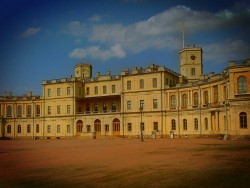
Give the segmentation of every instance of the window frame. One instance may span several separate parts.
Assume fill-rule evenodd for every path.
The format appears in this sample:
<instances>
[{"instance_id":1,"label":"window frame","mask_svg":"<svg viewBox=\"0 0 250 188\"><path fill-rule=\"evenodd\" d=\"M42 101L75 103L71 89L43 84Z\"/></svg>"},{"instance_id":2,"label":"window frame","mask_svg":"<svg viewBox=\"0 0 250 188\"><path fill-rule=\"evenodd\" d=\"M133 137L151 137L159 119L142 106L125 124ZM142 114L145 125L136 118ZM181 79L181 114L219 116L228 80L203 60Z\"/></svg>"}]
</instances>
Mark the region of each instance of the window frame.
<instances>
[{"instance_id":1,"label":"window frame","mask_svg":"<svg viewBox=\"0 0 250 188\"><path fill-rule=\"evenodd\" d=\"M247 113L245 112L240 112L239 115L239 121L240 129L247 129Z\"/></svg>"},{"instance_id":2,"label":"window frame","mask_svg":"<svg viewBox=\"0 0 250 188\"><path fill-rule=\"evenodd\" d=\"M196 132L199 128L198 119L196 117L194 120L194 130L196 130Z\"/></svg>"},{"instance_id":3,"label":"window frame","mask_svg":"<svg viewBox=\"0 0 250 188\"><path fill-rule=\"evenodd\" d=\"M242 94L247 93L247 80L245 76L239 76L237 79L238 94Z\"/></svg>"},{"instance_id":4,"label":"window frame","mask_svg":"<svg viewBox=\"0 0 250 188\"><path fill-rule=\"evenodd\" d=\"M131 84L131 80L128 80L127 83L127 90L131 90L132 89Z\"/></svg>"},{"instance_id":5,"label":"window frame","mask_svg":"<svg viewBox=\"0 0 250 188\"><path fill-rule=\"evenodd\" d=\"M186 131L187 131L187 119L183 119L183 130Z\"/></svg>"},{"instance_id":6,"label":"window frame","mask_svg":"<svg viewBox=\"0 0 250 188\"><path fill-rule=\"evenodd\" d=\"M173 119L171 121L171 130L174 131L176 130L176 121L177 120Z\"/></svg>"},{"instance_id":7,"label":"window frame","mask_svg":"<svg viewBox=\"0 0 250 188\"><path fill-rule=\"evenodd\" d=\"M158 107L158 100L157 99L153 99L153 109L157 109Z\"/></svg>"},{"instance_id":8,"label":"window frame","mask_svg":"<svg viewBox=\"0 0 250 188\"><path fill-rule=\"evenodd\" d=\"M157 82L157 78L152 78L152 86L153 88L157 88L158 87Z\"/></svg>"}]
</instances>

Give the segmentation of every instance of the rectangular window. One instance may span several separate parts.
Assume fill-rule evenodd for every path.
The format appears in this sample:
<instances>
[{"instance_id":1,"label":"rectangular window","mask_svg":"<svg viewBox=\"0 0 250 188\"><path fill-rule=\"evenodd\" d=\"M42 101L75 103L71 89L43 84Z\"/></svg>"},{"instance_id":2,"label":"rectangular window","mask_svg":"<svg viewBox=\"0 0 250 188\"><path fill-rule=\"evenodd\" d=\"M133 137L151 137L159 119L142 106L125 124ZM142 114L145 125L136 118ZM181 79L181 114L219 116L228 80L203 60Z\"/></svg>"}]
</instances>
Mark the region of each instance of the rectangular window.
<instances>
[{"instance_id":1,"label":"rectangular window","mask_svg":"<svg viewBox=\"0 0 250 188\"><path fill-rule=\"evenodd\" d=\"M61 89L59 88L57 88L57 96L60 96L60 93Z\"/></svg>"},{"instance_id":2,"label":"rectangular window","mask_svg":"<svg viewBox=\"0 0 250 188\"><path fill-rule=\"evenodd\" d=\"M98 105L97 101L94 105L94 111L97 112L98 112Z\"/></svg>"},{"instance_id":3,"label":"rectangular window","mask_svg":"<svg viewBox=\"0 0 250 188\"><path fill-rule=\"evenodd\" d=\"M152 79L153 83L153 88L157 88L157 78L154 78Z\"/></svg>"},{"instance_id":4,"label":"rectangular window","mask_svg":"<svg viewBox=\"0 0 250 188\"><path fill-rule=\"evenodd\" d=\"M214 103L218 102L218 86L213 86L214 102L216 102Z\"/></svg>"},{"instance_id":5,"label":"rectangular window","mask_svg":"<svg viewBox=\"0 0 250 188\"><path fill-rule=\"evenodd\" d=\"M128 130L130 133L132 130L132 123L128 123L127 131Z\"/></svg>"},{"instance_id":6,"label":"rectangular window","mask_svg":"<svg viewBox=\"0 0 250 188\"><path fill-rule=\"evenodd\" d=\"M107 102L105 100L103 103L103 112L107 112Z\"/></svg>"},{"instance_id":7,"label":"rectangular window","mask_svg":"<svg viewBox=\"0 0 250 188\"><path fill-rule=\"evenodd\" d=\"M51 106L48 106L48 114L51 114Z\"/></svg>"},{"instance_id":8,"label":"rectangular window","mask_svg":"<svg viewBox=\"0 0 250 188\"><path fill-rule=\"evenodd\" d=\"M131 80L127 81L127 90L131 90L131 81L129 81Z\"/></svg>"},{"instance_id":9,"label":"rectangular window","mask_svg":"<svg viewBox=\"0 0 250 188\"><path fill-rule=\"evenodd\" d=\"M191 68L191 74L192 76L196 75L196 73L195 68Z\"/></svg>"},{"instance_id":10,"label":"rectangular window","mask_svg":"<svg viewBox=\"0 0 250 188\"><path fill-rule=\"evenodd\" d=\"M51 125L48 125L47 128L47 133L51 133Z\"/></svg>"},{"instance_id":11,"label":"rectangular window","mask_svg":"<svg viewBox=\"0 0 250 188\"><path fill-rule=\"evenodd\" d=\"M27 107L27 116L30 117L31 115L31 106L29 104Z\"/></svg>"},{"instance_id":12,"label":"rectangular window","mask_svg":"<svg viewBox=\"0 0 250 188\"><path fill-rule=\"evenodd\" d=\"M48 97L51 97L51 89L48 89L48 94L47 92Z\"/></svg>"},{"instance_id":13,"label":"rectangular window","mask_svg":"<svg viewBox=\"0 0 250 188\"><path fill-rule=\"evenodd\" d=\"M67 95L70 95L70 87L67 87Z\"/></svg>"},{"instance_id":14,"label":"rectangular window","mask_svg":"<svg viewBox=\"0 0 250 188\"><path fill-rule=\"evenodd\" d=\"M157 99L153 99L153 109L157 109L158 105L157 103Z\"/></svg>"},{"instance_id":15,"label":"rectangular window","mask_svg":"<svg viewBox=\"0 0 250 188\"><path fill-rule=\"evenodd\" d=\"M116 91L115 85L112 85L112 93L115 93Z\"/></svg>"},{"instance_id":16,"label":"rectangular window","mask_svg":"<svg viewBox=\"0 0 250 188\"><path fill-rule=\"evenodd\" d=\"M127 101L127 110L131 110L131 101Z\"/></svg>"},{"instance_id":17,"label":"rectangular window","mask_svg":"<svg viewBox=\"0 0 250 188\"><path fill-rule=\"evenodd\" d=\"M174 95L173 94L170 98L170 106L171 108L175 108L176 106L176 96Z\"/></svg>"},{"instance_id":18,"label":"rectangular window","mask_svg":"<svg viewBox=\"0 0 250 188\"><path fill-rule=\"evenodd\" d=\"M70 105L67 105L67 114L70 114Z\"/></svg>"},{"instance_id":19,"label":"rectangular window","mask_svg":"<svg viewBox=\"0 0 250 188\"><path fill-rule=\"evenodd\" d=\"M57 106L57 114L60 114L60 106Z\"/></svg>"},{"instance_id":20,"label":"rectangular window","mask_svg":"<svg viewBox=\"0 0 250 188\"><path fill-rule=\"evenodd\" d=\"M144 109L144 100L140 100L140 108Z\"/></svg>"},{"instance_id":21,"label":"rectangular window","mask_svg":"<svg viewBox=\"0 0 250 188\"><path fill-rule=\"evenodd\" d=\"M90 112L90 104L88 103L86 103L86 112Z\"/></svg>"},{"instance_id":22,"label":"rectangular window","mask_svg":"<svg viewBox=\"0 0 250 188\"><path fill-rule=\"evenodd\" d=\"M39 133L40 129L40 127L38 123L36 126L36 133Z\"/></svg>"},{"instance_id":23,"label":"rectangular window","mask_svg":"<svg viewBox=\"0 0 250 188\"><path fill-rule=\"evenodd\" d=\"M27 126L27 133L31 133L31 127L29 123Z\"/></svg>"},{"instance_id":24,"label":"rectangular window","mask_svg":"<svg viewBox=\"0 0 250 188\"><path fill-rule=\"evenodd\" d=\"M90 93L90 88L88 86L86 89L86 95L89 95Z\"/></svg>"},{"instance_id":25,"label":"rectangular window","mask_svg":"<svg viewBox=\"0 0 250 188\"><path fill-rule=\"evenodd\" d=\"M98 95L98 86L95 86L94 89L94 94L97 95Z\"/></svg>"},{"instance_id":26,"label":"rectangular window","mask_svg":"<svg viewBox=\"0 0 250 188\"><path fill-rule=\"evenodd\" d=\"M67 125L67 133L71 133L71 126L69 125Z\"/></svg>"},{"instance_id":27,"label":"rectangular window","mask_svg":"<svg viewBox=\"0 0 250 188\"><path fill-rule=\"evenodd\" d=\"M166 78L166 85L169 85L169 80L170 79Z\"/></svg>"},{"instance_id":28,"label":"rectangular window","mask_svg":"<svg viewBox=\"0 0 250 188\"><path fill-rule=\"evenodd\" d=\"M82 88L80 87L78 88L79 94L80 97L82 94Z\"/></svg>"},{"instance_id":29,"label":"rectangular window","mask_svg":"<svg viewBox=\"0 0 250 188\"><path fill-rule=\"evenodd\" d=\"M57 125L57 133L60 133L60 127L61 129L60 125Z\"/></svg>"},{"instance_id":30,"label":"rectangular window","mask_svg":"<svg viewBox=\"0 0 250 188\"><path fill-rule=\"evenodd\" d=\"M106 94L107 92L107 88L105 84L103 87L103 94Z\"/></svg>"},{"instance_id":31,"label":"rectangular window","mask_svg":"<svg viewBox=\"0 0 250 188\"><path fill-rule=\"evenodd\" d=\"M112 101L112 111L116 111L116 102L114 101Z\"/></svg>"},{"instance_id":32,"label":"rectangular window","mask_svg":"<svg viewBox=\"0 0 250 188\"><path fill-rule=\"evenodd\" d=\"M154 125L153 129L154 131L158 131L158 122L154 122L153 127Z\"/></svg>"},{"instance_id":33,"label":"rectangular window","mask_svg":"<svg viewBox=\"0 0 250 188\"><path fill-rule=\"evenodd\" d=\"M140 89L144 89L144 79L140 79Z\"/></svg>"}]
</instances>

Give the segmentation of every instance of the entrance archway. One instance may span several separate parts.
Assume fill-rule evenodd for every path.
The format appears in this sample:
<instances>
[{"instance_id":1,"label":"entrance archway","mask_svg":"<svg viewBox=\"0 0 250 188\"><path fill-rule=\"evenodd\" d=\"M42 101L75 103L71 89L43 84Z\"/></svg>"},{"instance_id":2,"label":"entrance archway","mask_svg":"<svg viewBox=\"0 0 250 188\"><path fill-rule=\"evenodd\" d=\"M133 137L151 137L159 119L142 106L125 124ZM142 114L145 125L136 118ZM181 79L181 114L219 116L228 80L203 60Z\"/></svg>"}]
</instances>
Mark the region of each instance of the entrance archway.
<instances>
[{"instance_id":1,"label":"entrance archway","mask_svg":"<svg viewBox=\"0 0 250 188\"><path fill-rule=\"evenodd\" d=\"M101 135L101 121L98 119L96 119L94 123L94 129L96 133L96 135Z\"/></svg>"},{"instance_id":2,"label":"entrance archway","mask_svg":"<svg viewBox=\"0 0 250 188\"><path fill-rule=\"evenodd\" d=\"M82 120L78 120L76 124L76 134L78 137L81 133L83 128L83 121Z\"/></svg>"},{"instance_id":3,"label":"entrance archway","mask_svg":"<svg viewBox=\"0 0 250 188\"><path fill-rule=\"evenodd\" d=\"M113 135L120 135L120 120L116 118L113 120Z\"/></svg>"}]
</instances>

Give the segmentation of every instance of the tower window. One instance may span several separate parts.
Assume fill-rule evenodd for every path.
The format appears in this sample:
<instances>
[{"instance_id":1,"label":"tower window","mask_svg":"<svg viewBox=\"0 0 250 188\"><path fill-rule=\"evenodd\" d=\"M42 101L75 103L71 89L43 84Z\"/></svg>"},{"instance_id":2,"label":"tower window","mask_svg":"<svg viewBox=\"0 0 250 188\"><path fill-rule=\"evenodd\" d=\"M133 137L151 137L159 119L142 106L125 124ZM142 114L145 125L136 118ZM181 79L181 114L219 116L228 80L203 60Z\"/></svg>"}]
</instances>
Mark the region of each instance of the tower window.
<instances>
[{"instance_id":1,"label":"tower window","mask_svg":"<svg viewBox=\"0 0 250 188\"><path fill-rule=\"evenodd\" d=\"M192 76L196 75L196 73L195 68L191 68L191 74Z\"/></svg>"}]
</instances>

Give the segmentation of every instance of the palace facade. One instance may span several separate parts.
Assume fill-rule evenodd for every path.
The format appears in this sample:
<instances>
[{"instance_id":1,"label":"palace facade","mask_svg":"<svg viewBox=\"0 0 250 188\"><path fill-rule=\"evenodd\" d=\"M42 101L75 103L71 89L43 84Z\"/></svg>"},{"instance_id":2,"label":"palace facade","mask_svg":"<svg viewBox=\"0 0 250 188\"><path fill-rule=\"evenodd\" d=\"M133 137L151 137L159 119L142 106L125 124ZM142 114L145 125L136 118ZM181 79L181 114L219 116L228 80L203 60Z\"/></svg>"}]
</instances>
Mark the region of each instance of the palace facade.
<instances>
[{"instance_id":1,"label":"palace facade","mask_svg":"<svg viewBox=\"0 0 250 188\"><path fill-rule=\"evenodd\" d=\"M42 96L33 96L30 91L24 96L15 96L10 92L5 92L0 98L0 110L1 136L15 139L22 138L41 138L45 139L58 138L86 137L96 135L135 137L141 134L148 137L154 136L167 137L172 133L178 136L189 135L195 136L210 135L250 135L250 59L234 62L229 62L229 66L219 74L210 73L209 75L203 75L202 52L201 47L188 47L180 50L180 74L162 66L152 65L146 68L136 67L123 71L118 75L111 75L111 71L102 76L98 71L93 78L92 73L92 66L88 64L79 64L74 67L75 75L67 78L52 80L46 80L42 82L43 92Z\"/></svg>"}]
</instances>

